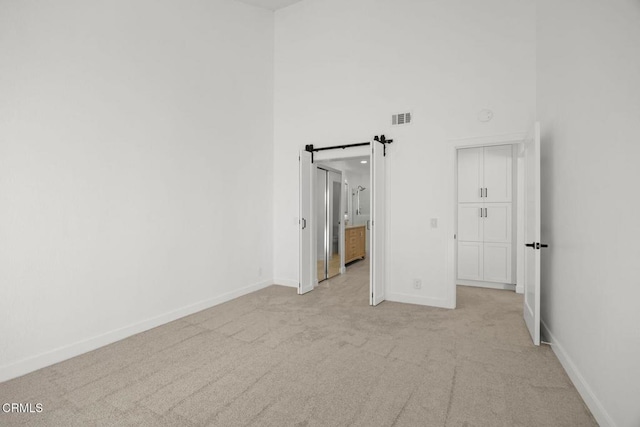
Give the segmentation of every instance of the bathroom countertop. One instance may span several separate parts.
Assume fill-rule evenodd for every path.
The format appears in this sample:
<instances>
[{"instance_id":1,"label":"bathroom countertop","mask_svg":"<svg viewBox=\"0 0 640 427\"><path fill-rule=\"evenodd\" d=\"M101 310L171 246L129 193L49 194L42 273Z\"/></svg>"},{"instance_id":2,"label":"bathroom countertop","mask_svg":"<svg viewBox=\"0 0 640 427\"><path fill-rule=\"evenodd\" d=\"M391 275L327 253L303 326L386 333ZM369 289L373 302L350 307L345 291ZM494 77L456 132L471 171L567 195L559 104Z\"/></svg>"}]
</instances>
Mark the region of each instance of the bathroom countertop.
<instances>
[{"instance_id":1,"label":"bathroom countertop","mask_svg":"<svg viewBox=\"0 0 640 427\"><path fill-rule=\"evenodd\" d=\"M349 225L345 226L345 229L356 228L360 227L364 227L367 225L365 224L360 224L358 225Z\"/></svg>"}]
</instances>

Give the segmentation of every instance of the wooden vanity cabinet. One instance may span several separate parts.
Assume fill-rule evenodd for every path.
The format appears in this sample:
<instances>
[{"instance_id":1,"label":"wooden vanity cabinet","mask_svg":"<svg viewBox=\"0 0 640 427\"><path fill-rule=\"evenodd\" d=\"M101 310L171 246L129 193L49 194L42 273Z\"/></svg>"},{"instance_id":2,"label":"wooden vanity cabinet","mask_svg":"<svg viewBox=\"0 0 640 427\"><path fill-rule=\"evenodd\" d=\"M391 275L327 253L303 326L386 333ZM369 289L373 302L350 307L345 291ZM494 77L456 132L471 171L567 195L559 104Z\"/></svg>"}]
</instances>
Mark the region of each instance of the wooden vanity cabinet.
<instances>
[{"instance_id":1,"label":"wooden vanity cabinet","mask_svg":"<svg viewBox=\"0 0 640 427\"><path fill-rule=\"evenodd\" d=\"M364 226L353 226L345 229L345 264L358 259L364 259L366 255L365 245L366 239L366 227Z\"/></svg>"}]
</instances>

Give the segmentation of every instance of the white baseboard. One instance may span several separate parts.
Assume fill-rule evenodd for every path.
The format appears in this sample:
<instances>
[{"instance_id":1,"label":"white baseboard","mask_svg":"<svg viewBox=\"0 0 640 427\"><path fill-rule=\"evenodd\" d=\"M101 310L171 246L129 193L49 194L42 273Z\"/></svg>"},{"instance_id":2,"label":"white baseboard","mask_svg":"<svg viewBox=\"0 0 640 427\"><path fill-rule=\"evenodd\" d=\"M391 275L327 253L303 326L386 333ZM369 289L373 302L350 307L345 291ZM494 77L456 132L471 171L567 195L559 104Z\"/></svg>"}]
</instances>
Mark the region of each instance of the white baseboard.
<instances>
[{"instance_id":1,"label":"white baseboard","mask_svg":"<svg viewBox=\"0 0 640 427\"><path fill-rule=\"evenodd\" d=\"M6 381L71 358L99 348L167 323L220 304L267 287L273 284L273 280L265 280L234 291L228 292L217 297L186 306L149 319L65 346L0 367L0 382Z\"/></svg>"},{"instance_id":2,"label":"white baseboard","mask_svg":"<svg viewBox=\"0 0 640 427\"><path fill-rule=\"evenodd\" d=\"M407 294L397 293L387 293L385 300L389 301L412 304L428 306L451 309L455 308L453 302L445 298L439 298L425 297Z\"/></svg>"},{"instance_id":3,"label":"white baseboard","mask_svg":"<svg viewBox=\"0 0 640 427\"><path fill-rule=\"evenodd\" d=\"M479 281L468 280L458 279L456 282L457 285L476 287L488 288L492 289L507 290L516 291L516 285L511 284L491 282Z\"/></svg>"},{"instance_id":4,"label":"white baseboard","mask_svg":"<svg viewBox=\"0 0 640 427\"><path fill-rule=\"evenodd\" d=\"M275 279L274 280L274 284L291 287L298 288L299 283L298 280L286 279L281 278L277 278Z\"/></svg>"},{"instance_id":5,"label":"white baseboard","mask_svg":"<svg viewBox=\"0 0 640 427\"><path fill-rule=\"evenodd\" d=\"M550 342L550 346L581 396L594 417L601 427L617 427L613 420L582 375L570 357L564 349L562 345L552 333L543 321L541 323L541 334Z\"/></svg>"},{"instance_id":6,"label":"white baseboard","mask_svg":"<svg viewBox=\"0 0 640 427\"><path fill-rule=\"evenodd\" d=\"M516 290L515 288L516 293L520 294L524 294L524 286L520 285L516 285Z\"/></svg>"}]
</instances>

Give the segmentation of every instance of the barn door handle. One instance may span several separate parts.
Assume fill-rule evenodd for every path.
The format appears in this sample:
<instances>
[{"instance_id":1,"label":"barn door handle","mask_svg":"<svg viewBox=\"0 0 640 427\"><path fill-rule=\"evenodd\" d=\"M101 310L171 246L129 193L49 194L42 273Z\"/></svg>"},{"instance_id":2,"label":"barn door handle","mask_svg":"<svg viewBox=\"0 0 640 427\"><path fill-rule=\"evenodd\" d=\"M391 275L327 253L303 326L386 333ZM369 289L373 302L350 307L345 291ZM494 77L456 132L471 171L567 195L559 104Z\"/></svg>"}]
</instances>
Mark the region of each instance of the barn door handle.
<instances>
[{"instance_id":1,"label":"barn door handle","mask_svg":"<svg viewBox=\"0 0 640 427\"><path fill-rule=\"evenodd\" d=\"M302 218L302 229L306 229L307 223L306 219L304 218Z\"/></svg>"}]
</instances>

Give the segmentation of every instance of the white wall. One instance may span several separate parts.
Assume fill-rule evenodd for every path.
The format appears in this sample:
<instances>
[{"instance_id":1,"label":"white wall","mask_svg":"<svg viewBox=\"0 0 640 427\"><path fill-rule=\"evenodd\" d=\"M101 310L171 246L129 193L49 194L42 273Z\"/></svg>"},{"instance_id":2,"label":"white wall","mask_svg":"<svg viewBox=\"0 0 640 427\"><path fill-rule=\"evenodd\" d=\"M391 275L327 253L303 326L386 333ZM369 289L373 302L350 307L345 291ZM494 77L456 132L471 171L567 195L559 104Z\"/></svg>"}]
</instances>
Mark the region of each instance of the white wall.
<instances>
[{"instance_id":1,"label":"white wall","mask_svg":"<svg viewBox=\"0 0 640 427\"><path fill-rule=\"evenodd\" d=\"M360 142L382 132L395 140L388 154L388 298L418 303L449 306L451 302L453 273L447 266L453 255L453 193L454 153L449 139L527 131L535 118L535 5L525 0L447 0L425 1L401 0L306 0L276 12L275 91L275 243L274 278L279 283L297 283L298 279L298 150L302 144L328 145ZM412 109L416 120L410 126L390 128L391 113ZM480 123L475 115L486 107L496 112L490 123ZM412 289L413 278L422 278L422 290ZM429 228L429 218L439 218L439 229Z\"/></svg>"},{"instance_id":2,"label":"white wall","mask_svg":"<svg viewBox=\"0 0 640 427\"><path fill-rule=\"evenodd\" d=\"M638 199L640 180L640 12L640 2L633 0L613 0L605 2L594 0L540 0L538 7L538 113L542 128L542 241L550 244L550 248L542 253L542 317L555 350L600 424L630 427L640 425L640 309L640 279L638 265L640 258L640 203Z\"/></svg>"},{"instance_id":3,"label":"white wall","mask_svg":"<svg viewBox=\"0 0 640 427\"><path fill-rule=\"evenodd\" d=\"M65 0L49 2L15 0L0 2L0 285L0 380L12 377L271 283L272 271L273 13L229 0L97 1Z\"/></svg>"}]
</instances>

